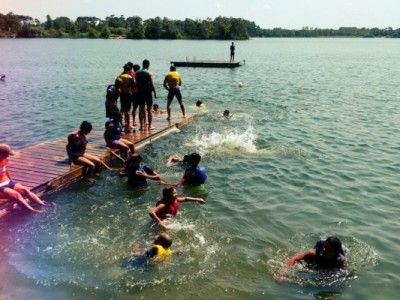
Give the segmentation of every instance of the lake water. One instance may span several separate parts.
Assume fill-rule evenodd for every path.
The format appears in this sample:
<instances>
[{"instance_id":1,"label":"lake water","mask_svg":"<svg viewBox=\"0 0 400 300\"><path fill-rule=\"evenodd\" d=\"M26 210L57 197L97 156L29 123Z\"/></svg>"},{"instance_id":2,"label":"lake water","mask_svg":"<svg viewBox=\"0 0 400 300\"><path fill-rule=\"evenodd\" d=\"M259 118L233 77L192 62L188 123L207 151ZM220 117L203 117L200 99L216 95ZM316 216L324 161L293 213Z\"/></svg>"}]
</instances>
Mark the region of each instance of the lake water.
<instances>
[{"instance_id":1,"label":"lake water","mask_svg":"<svg viewBox=\"0 0 400 300\"><path fill-rule=\"evenodd\" d=\"M143 249L150 247L160 228L151 226L148 212L161 196L162 188L152 181L145 190L132 190L115 174L103 171L97 183L80 182L46 198L58 204L39 216L22 211L1 221L0 266L0 299L315 299L397 299L400 289L399 236L400 100L400 39L322 39L256 39L236 42L236 58L247 62L244 66L234 69L178 68L183 80L182 91L188 112L199 113L198 121L142 150L145 161L167 180L178 180L184 171L181 166L165 167L169 154L184 154L199 150L208 173L207 185L203 191L178 188L179 194L204 197L207 204L184 203L169 232L174 238L173 249L183 252L165 263L133 268L122 268L121 263L132 257L131 244L137 241ZM1 118L0 142L10 144L16 149L64 137L84 120L90 120L99 131L104 123L104 98L106 84L111 83L127 61L139 62L149 58L159 95L158 103L164 110L167 92L161 88L171 60L229 59L229 41L165 41L24 39L4 40L0 41L0 73L6 73L6 81L0 83ZM291 255L313 247L317 239L336 234L348 248L349 266L343 273L323 275L297 266L289 272L287 280L280 283L275 280L277 272ZM226 108L235 114L230 120L220 116ZM207 108L199 110L194 106L197 100L205 101ZM172 110L180 111L175 99Z\"/></svg>"}]
</instances>

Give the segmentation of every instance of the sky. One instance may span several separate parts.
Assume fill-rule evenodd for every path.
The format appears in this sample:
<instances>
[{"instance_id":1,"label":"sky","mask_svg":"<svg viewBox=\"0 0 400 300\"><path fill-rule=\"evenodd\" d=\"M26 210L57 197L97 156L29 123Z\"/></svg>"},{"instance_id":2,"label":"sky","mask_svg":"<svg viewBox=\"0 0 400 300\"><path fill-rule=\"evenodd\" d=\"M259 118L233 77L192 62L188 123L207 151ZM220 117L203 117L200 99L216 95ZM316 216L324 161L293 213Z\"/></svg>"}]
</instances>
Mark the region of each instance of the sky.
<instances>
[{"instance_id":1,"label":"sky","mask_svg":"<svg viewBox=\"0 0 400 300\"><path fill-rule=\"evenodd\" d=\"M43 23L46 19L46 15L50 15L52 19L59 17L67 17L74 21L78 16L91 16L103 19L111 15L128 17L139 16L144 20L157 17L175 20L215 18L219 16L225 17L242 18L254 22L263 29L269 29L279 27L289 29L300 29L304 27L322 28L357 27L400 28L400 0L267 0L137 0L0 0L0 13L5 14L11 12L17 15L23 15L38 19Z\"/></svg>"}]
</instances>

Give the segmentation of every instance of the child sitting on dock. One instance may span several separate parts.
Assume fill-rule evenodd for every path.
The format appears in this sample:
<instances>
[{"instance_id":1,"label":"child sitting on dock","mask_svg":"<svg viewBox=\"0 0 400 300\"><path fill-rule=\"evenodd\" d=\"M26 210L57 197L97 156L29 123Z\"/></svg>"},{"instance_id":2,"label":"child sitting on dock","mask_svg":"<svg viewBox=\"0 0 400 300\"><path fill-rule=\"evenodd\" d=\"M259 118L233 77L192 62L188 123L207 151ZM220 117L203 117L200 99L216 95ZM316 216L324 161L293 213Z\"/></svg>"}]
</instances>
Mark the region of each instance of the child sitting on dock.
<instances>
[{"instance_id":1,"label":"child sitting on dock","mask_svg":"<svg viewBox=\"0 0 400 300\"><path fill-rule=\"evenodd\" d=\"M15 154L13 150L9 146L5 144L0 144L0 197L4 197L8 199L17 201L20 204L29 210L36 213L42 213L44 210L39 210L32 207L24 197L26 197L31 201L40 205L45 206L51 206L52 204L46 202L40 199L37 195L32 192L26 187L21 184L16 183L12 180L7 168L8 164L8 157Z\"/></svg>"},{"instance_id":2,"label":"child sitting on dock","mask_svg":"<svg viewBox=\"0 0 400 300\"><path fill-rule=\"evenodd\" d=\"M122 177L127 175L128 179L128 182L131 186L136 187L142 187L147 186L147 179L154 180L161 180L160 175L147 166L142 162L143 158L140 154L135 153L127 160L125 169L118 174Z\"/></svg>"},{"instance_id":3,"label":"child sitting on dock","mask_svg":"<svg viewBox=\"0 0 400 300\"><path fill-rule=\"evenodd\" d=\"M168 218L175 217L179 209L180 202L186 202L190 201L199 203L204 204L205 202L203 198L185 197L179 197L175 188L171 186L163 189L163 197L157 202L155 207L148 214L161 226L165 229L170 229L163 221Z\"/></svg>"},{"instance_id":4,"label":"child sitting on dock","mask_svg":"<svg viewBox=\"0 0 400 300\"><path fill-rule=\"evenodd\" d=\"M102 164L109 172L114 170L107 166L101 159L96 156L86 153L86 148L88 141L87 135L92 131L92 125L87 121L83 121L80 126L80 130L72 132L68 136L68 143L66 147L67 152L70 162L76 165L81 165L85 167L86 174L91 182L95 180L92 177L94 174L99 172L99 171Z\"/></svg>"},{"instance_id":5,"label":"child sitting on dock","mask_svg":"<svg viewBox=\"0 0 400 300\"><path fill-rule=\"evenodd\" d=\"M107 147L121 149L124 153L126 158L130 156L128 155L135 152L134 144L130 141L121 137L124 135L122 128L122 121L123 117L121 112L118 111L113 113L113 118L109 120L105 123L105 127L104 138L106 142Z\"/></svg>"}]
</instances>

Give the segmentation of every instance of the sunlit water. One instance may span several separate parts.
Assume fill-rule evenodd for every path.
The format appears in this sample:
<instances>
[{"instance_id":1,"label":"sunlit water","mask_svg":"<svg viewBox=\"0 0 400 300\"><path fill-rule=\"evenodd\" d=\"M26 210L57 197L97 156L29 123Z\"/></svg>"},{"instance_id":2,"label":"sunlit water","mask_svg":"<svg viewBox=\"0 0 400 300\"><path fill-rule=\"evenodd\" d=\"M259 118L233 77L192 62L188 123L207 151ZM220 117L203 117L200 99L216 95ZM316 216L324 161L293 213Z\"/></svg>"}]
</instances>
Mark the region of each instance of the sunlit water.
<instances>
[{"instance_id":1,"label":"sunlit water","mask_svg":"<svg viewBox=\"0 0 400 300\"><path fill-rule=\"evenodd\" d=\"M133 190L115 174L103 171L96 183L80 182L46 198L58 205L37 216L21 211L1 222L0 266L0 293L4 299L188 299L332 299L396 299L399 292L399 200L400 134L399 97L400 41L385 39L257 39L237 43L237 59L246 59L246 65L236 69L179 68L183 82L182 92L188 111L198 113L198 121L142 150L146 162L170 181L177 181L183 173L183 166L166 167L165 163L170 154L184 154L199 150L209 178L204 190L178 188L179 194L204 197L206 204L184 203L169 230L174 239L172 248L183 253L164 263L134 264L130 267L123 267L132 257L131 245L137 241L143 249L150 247L160 228L151 224L148 212L161 196L162 188L152 181L147 189ZM166 103L166 91L161 88L171 60L200 59L228 59L230 42L208 41L179 41L69 40L43 39L38 40L0 40L0 73L6 73L6 81L0 83L2 114L0 142L10 144L16 149L64 137L84 120L90 120L98 130L104 125L104 89L122 69L123 64L130 60L136 63L149 58L159 94L158 102L162 108ZM277 283L277 273L289 256L312 247L317 240L328 235L338 235L349 250L349 267L342 272L324 273L308 270L299 264L289 272L285 282ZM227 108L235 115L230 119L223 119L222 112ZM199 99L207 104L207 109L197 109L194 104ZM179 111L179 106L174 101L172 110Z\"/></svg>"}]
</instances>

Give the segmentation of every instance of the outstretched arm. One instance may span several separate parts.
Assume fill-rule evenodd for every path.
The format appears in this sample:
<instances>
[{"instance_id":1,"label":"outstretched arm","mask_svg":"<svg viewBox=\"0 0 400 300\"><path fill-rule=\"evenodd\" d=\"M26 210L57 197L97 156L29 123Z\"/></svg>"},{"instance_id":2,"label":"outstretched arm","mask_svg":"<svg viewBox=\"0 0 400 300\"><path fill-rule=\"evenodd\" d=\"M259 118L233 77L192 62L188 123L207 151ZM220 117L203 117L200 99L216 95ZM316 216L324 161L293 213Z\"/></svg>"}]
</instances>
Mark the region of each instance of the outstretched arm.
<instances>
[{"instance_id":1,"label":"outstretched arm","mask_svg":"<svg viewBox=\"0 0 400 300\"><path fill-rule=\"evenodd\" d=\"M314 249L310 249L310 250L297 254L289 258L285 266L279 271L278 280L281 281L285 278L284 277L285 273L289 270L292 265L299 261L302 261L308 258L316 255L316 250Z\"/></svg>"},{"instance_id":2,"label":"outstretched arm","mask_svg":"<svg viewBox=\"0 0 400 300\"><path fill-rule=\"evenodd\" d=\"M205 204L205 200L202 198L186 197L178 197L178 201L181 202L189 202L187 201L197 202L203 204Z\"/></svg>"}]
</instances>

